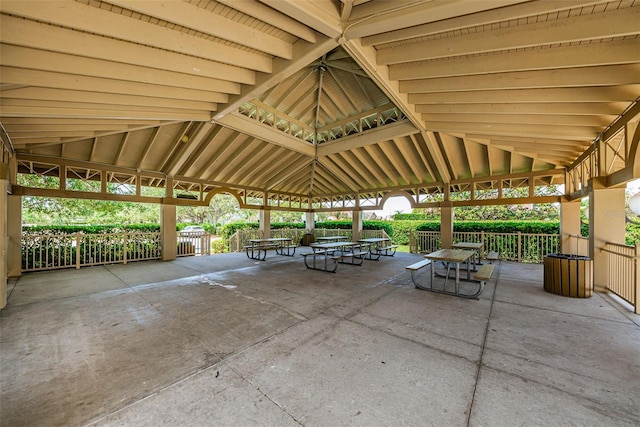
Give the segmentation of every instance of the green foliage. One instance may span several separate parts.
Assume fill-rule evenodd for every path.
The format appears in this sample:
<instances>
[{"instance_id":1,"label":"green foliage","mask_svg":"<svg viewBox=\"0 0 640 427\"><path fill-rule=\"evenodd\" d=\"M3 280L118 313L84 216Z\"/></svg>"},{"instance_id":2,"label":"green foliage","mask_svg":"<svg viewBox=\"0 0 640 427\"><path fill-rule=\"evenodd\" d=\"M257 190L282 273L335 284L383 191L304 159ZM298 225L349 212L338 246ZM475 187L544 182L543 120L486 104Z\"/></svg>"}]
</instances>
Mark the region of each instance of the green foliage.
<instances>
[{"instance_id":1,"label":"green foliage","mask_svg":"<svg viewBox=\"0 0 640 427\"><path fill-rule=\"evenodd\" d=\"M331 229L352 229L352 220L339 220L337 221L317 221L314 228Z\"/></svg>"},{"instance_id":2,"label":"green foliage","mask_svg":"<svg viewBox=\"0 0 640 427\"><path fill-rule=\"evenodd\" d=\"M632 223L626 223L626 234L625 236L626 244L631 245L635 245L640 244L640 226Z\"/></svg>"},{"instance_id":3,"label":"green foliage","mask_svg":"<svg viewBox=\"0 0 640 427\"><path fill-rule=\"evenodd\" d=\"M364 220L363 223L363 230L378 230L383 229L390 237L394 237L395 230L393 225L391 221L379 220ZM349 222L350 226L351 228L351 222Z\"/></svg>"},{"instance_id":4,"label":"green foliage","mask_svg":"<svg viewBox=\"0 0 640 427\"><path fill-rule=\"evenodd\" d=\"M440 229L440 220L436 221L430 220L432 221L427 221L420 223L422 224L417 225L415 229L418 231L439 231Z\"/></svg>"},{"instance_id":5,"label":"green foliage","mask_svg":"<svg viewBox=\"0 0 640 427\"><path fill-rule=\"evenodd\" d=\"M393 229L393 234L390 234L387 230L387 233L392 237L394 244L404 245L408 245L410 241L410 234L411 230L415 230L418 226L425 222L422 220L395 220L387 224Z\"/></svg>"},{"instance_id":6,"label":"green foliage","mask_svg":"<svg viewBox=\"0 0 640 427\"><path fill-rule=\"evenodd\" d=\"M218 227L218 235L222 237L227 241L236 231L246 229L259 229L259 223L254 222L248 223L250 222L234 222Z\"/></svg>"},{"instance_id":7,"label":"green foliage","mask_svg":"<svg viewBox=\"0 0 640 427\"><path fill-rule=\"evenodd\" d=\"M499 233L513 233L518 232L536 234L559 234L559 222L555 221L468 221L456 221L454 224L454 231L466 232L481 231Z\"/></svg>"},{"instance_id":8,"label":"green foliage","mask_svg":"<svg viewBox=\"0 0 640 427\"><path fill-rule=\"evenodd\" d=\"M533 220L538 221L542 220L559 221L559 207L554 204L535 204L533 205L505 205L483 206L472 206L454 207L454 213L456 221L493 220ZM433 208L427 209L416 209L410 214L398 214L393 217L397 220L408 220L413 219L436 220L440 220L440 213L439 209Z\"/></svg>"},{"instance_id":9,"label":"green foliage","mask_svg":"<svg viewBox=\"0 0 640 427\"><path fill-rule=\"evenodd\" d=\"M217 254L224 253L228 252L228 241L222 238L217 239L213 240L211 247L211 253L213 254Z\"/></svg>"},{"instance_id":10,"label":"green foliage","mask_svg":"<svg viewBox=\"0 0 640 427\"><path fill-rule=\"evenodd\" d=\"M74 199L53 198L45 197L23 196L23 221L28 224L45 224L49 225L56 224L66 225L87 224L116 224L157 223L159 218L159 205L143 203Z\"/></svg>"},{"instance_id":11,"label":"green foliage","mask_svg":"<svg viewBox=\"0 0 640 427\"><path fill-rule=\"evenodd\" d=\"M190 225L195 225L202 226L205 230L207 232L211 234L215 234L216 228L213 224L205 223L200 224L198 223L194 223L186 222L188 223L180 222L182 223L177 223L176 226L177 231L179 231Z\"/></svg>"},{"instance_id":12,"label":"green foliage","mask_svg":"<svg viewBox=\"0 0 640 427\"><path fill-rule=\"evenodd\" d=\"M103 234L125 232L156 232L160 231L160 224L122 224L118 225L94 225L86 226L82 225L72 226L59 225L49 226L22 226L22 234L33 235L49 234L53 235L60 234L72 234L76 233L91 234Z\"/></svg>"},{"instance_id":13,"label":"green foliage","mask_svg":"<svg viewBox=\"0 0 640 427\"><path fill-rule=\"evenodd\" d=\"M426 214L422 213L396 213L393 217L394 222L395 221L416 220L418 220L423 221L429 217Z\"/></svg>"},{"instance_id":14,"label":"green foliage","mask_svg":"<svg viewBox=\"0 0 640 427\"><path fill-rule=\"evenodd\" d=\"M454 232L481 232L479 231L498 233L514 233L518 232L536 234L559 234L559 222L555 221L454 221ZM440 221L425 221L415 227L416 231L440 231Z\"/></svg>"},{"instance_id":15,"label":"green foliage","mask_svg":"<svg viewBox=\"0 0 640 427\"><path fill-rule=\"evenodd\" d=\"M274 229L305 229L305 224L301 222L274 222L276 223L271 223L271 228Z\"/></svg>"}]
</instances>

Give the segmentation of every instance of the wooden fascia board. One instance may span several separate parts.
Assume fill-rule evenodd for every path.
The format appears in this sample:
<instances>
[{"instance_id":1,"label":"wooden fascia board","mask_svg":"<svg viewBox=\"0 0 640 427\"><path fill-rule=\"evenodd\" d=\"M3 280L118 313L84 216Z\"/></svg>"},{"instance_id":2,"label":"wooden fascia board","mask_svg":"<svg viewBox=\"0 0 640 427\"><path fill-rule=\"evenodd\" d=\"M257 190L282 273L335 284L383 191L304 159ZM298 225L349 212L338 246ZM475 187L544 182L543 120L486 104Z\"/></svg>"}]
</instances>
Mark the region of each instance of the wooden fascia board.
<instances>
[{"instance_id":1,"label":"wooden fascia board","mask_svg":"<svg viewBox=\"0 0 640 427\"><path fill-rule=\"evenodd\" d=\"M219 42L208 40L198 36L185 33L179 33L168 27L164 27L140 20L133 19L127 16L68 0L60 0L53 2L41 2L34 8L31 2L4 0L0 4L0 10L7 13L39 21L126 41L136 44L150 46L167 51L179 52L217 62L222 56L228 64L267 73L272 72L272 61L271 57L247 51Z\"/></svg>"},{"instance_id":2,"label":"wooden fascia board","mask_svg":"<svg viewBox=\"0 0 640 427\"><path fill-rule=\"evenodd\" d=\"M419 2L415 4L400 2L396 6L386 10L372 11L370 15L367 10L378 7L377 3L355 6L351 19L356 21L348 23L346 33L349 38L364 37L405 28L430 22L445 20L453 17L481 12L489 8L497 8L523 2L526 0L494 0L489 2L483 1L473 1ZM387 5L396 5L392 2L381 2Z\"/></svg>"},{"instance_id":3,"label":"wooden fascia board","mask_svg":"<svg viewBox=\"0 0 640 427\"><path fill-rule=\"evenodd\" d=\"M256 30L250 27L226 18L208 10L200 8L189 3L177 2L164 2L160 4L156 2L124 0L105 0L109 3L134 11L188 28L195 30L214 37L223 39L267 53L274 56L291 59L291 45L267 33Z\"/></svg>"},{"instance_id":4,"label":"wooden fascia board","mask_svg":"<svg viewBox=\"0 0 640 427\"><path fill-rule=\"evenodd\" d=\"M400 137L420 133L410 121L402 121L378 127L361 133L348 136L329 142L318 145L318 157L322 157L341 152L347 151Z\"/></svg>"},{"instance_id":5,"label":"wooden fascia board","mask_svg":"<svg viewBox=\"0 0 640 427\"><path fill-rule=\"evenodd\" d=\"M249 118L239 113L231 113L215 121L221 125L252 136L266 142L274 144L313 158L316 154L316 150L314 146L300 139L291 136L275 128L263 124L254 119Z\"/></svg>"},{"instance_id":6,"label":"wooden fascia board","mask_svg":"<svg viewBox=\"0 0 640 427\"><path fill-rule=\"evenodd\" d=\"M255 84L256 74L254 70L217 62L177 52L173 52L130 43L122 40L109 38L84 32L80 38L78 32L67 28L63 28L6 15L0 15L0 25L2 29L2 39L3 43L19 46L24 46L45 51L62 53L112 62L134 65L153 69L170 71L189 75L230 81L245 84Z\"/></svg>"},{"instance_id":7,"label":"wooden fascia board","mask_svg":"<svg viewBox=\"0 0 640 427\"><path fill-rule=\"evenodd\" d=\"M261 2L286 15L331 38L337 38L343 33L340 12L336 2L328 0L316 0L312 2L303 2L296 0L261 0Z\"/></svg>"}]
</instances>

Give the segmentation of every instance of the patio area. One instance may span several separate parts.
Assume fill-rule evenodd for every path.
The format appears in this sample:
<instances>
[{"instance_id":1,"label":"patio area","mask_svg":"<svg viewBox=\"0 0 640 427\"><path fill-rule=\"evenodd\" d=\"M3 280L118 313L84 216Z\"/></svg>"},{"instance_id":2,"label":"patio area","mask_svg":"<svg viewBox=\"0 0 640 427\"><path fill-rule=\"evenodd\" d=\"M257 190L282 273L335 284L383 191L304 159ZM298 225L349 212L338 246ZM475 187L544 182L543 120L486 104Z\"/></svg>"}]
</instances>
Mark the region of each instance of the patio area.
<instances>
[{"instance_id":1,"label":"patio area","mask_svg":"<svg viewBox=\"0 0 640 427\"><path fill-rule=\"evenodd\" d=\"M599 293L588 299L565 298L543 292L543 265L500 262L479 300L467 300L415 289L405 268L423 257L403 252L377 261L365 261L363 266L340 265L335 274L306 269L302 257L267 256L266 261L249 260L243 252L220 255L26 274L10 282L8 306L0 312L1 426L124 425L334 426L339 425L388 426L502 426L525 425L636 426L640 424L640 318L608 295Z\"/></svg>"}]
</instances>

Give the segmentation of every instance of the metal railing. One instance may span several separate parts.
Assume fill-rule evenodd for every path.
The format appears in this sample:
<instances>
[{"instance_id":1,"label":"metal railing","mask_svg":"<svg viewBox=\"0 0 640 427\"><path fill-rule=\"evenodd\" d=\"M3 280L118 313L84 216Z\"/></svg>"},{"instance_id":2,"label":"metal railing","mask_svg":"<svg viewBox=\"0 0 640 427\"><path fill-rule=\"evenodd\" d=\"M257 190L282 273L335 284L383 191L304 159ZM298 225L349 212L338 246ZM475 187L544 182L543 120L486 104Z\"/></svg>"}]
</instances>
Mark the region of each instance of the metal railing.
<instances>
[{"instance_id":1,"label":"metal railing","mask_svg":"<svg viewBox=\"0 0 640 427\"><path fill-rule=\"evenodd\" d=\"M608 272L607 289L629 303L634 306L635 313L640 314L640 245L632 246L607 242L601 250L608 254Z\"/></svg>"},{"instance_id":2,"label":"metal railing","mask_svg":"<svg viewBox=\"0 0 640 427\"><path fill-rule=\"evenodd\" d=\"M43 234L35 235L27 234L23 235L21 241L22 271L26 272L111 264L156 259L161 259L162 255L161 234L157 232L126 232L122 233L110 233L88 234L81 233L67 234ZM178 256L206 255L210 253L210 234L180 235L176 237Z\"/></svg>"},{"instance_id":3,"label":"metal railing","mask_svg":"<svg viewBox=\"0 0 640 427\"><path fill-rule=\"evenodd\" d=\"M453 232L453 243L462 241L469 242L480 242L484 244L484 254L497 251L501 259L532 263L542 263L544 255L551 253L558 253L560 248L560 236L555 234L504 233L474 232ZM411 231L410 236L410 252L415 253L425 253L432 252L441 248L441 236L439 231Z\"/></svg>"}]
</instances>

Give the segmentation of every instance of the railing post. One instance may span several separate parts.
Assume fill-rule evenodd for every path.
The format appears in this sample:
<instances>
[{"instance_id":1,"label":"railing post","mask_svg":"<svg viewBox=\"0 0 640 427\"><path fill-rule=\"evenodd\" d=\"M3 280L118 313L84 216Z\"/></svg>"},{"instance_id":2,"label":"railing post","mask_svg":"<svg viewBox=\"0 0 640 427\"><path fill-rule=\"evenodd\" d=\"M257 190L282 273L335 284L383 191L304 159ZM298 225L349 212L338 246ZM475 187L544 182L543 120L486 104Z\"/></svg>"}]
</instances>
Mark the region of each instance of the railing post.
<instances>
[{"instance_id":1,"label":"railing post","mask_svg":"<svg viewBox=\"0 0 640 427\"><path fill-rule=\"evenodd\" d=\"M634 280L635 292L634 299L634 311L636 314L640 314L640 258L639 260L640 252L640 245L636 243L634 254Z\"/></svg>"},{"instance_id":2,"label":"railing post","mask_svg":"<svg viewBox=\"0 0 640 427\"><path fill-rule=\"evenodd\" d=\"M521 248L521 233L519 230L517 233L517 262L521 262L522 253Z\"/></svg>"},{"instance_id":3,"label":"railing post","mask_svg":"<svg viewBox=\"0 0 640 427\"><path fill-rule=\"evenodd\" d=\"M127 237L128 233L126 232L125 231L123 238L123 263L126 264L127 264Z\"/></svg>"},{"instance_id":4,"label":"railing post","mask_svg":"<svg viewBox=\"0 0 640 427\"><path fill-rule=\"evenodd\" d=\"M480 241L482 244L482 251L485 252L487 251L485 245L485 232L482 230L481 232ZM483 256L484 258L484 253L481 253L480 256L480 262Z\"/></svg>"},{"instance_id":5,"label":"railing post","mask_svg":"<svg viewBox=\"0 0 640 427\"><path fill-rule=\"evenodd\" d=\"M81 252L80 239L80 232L76 232L76 269L80 269Z\"/></svg>"},{"instance_id":6,"label":"railing post","mask_svg":"<svg viewBox=\"0 0 640 427\"><path fill-rule=\"evenodd\" d=\"M414 230L410 229L412 230L409 230L410 236L409 247L410 245L410 253L416 253L415 240Z\"/></svg>"}]
</instances>

